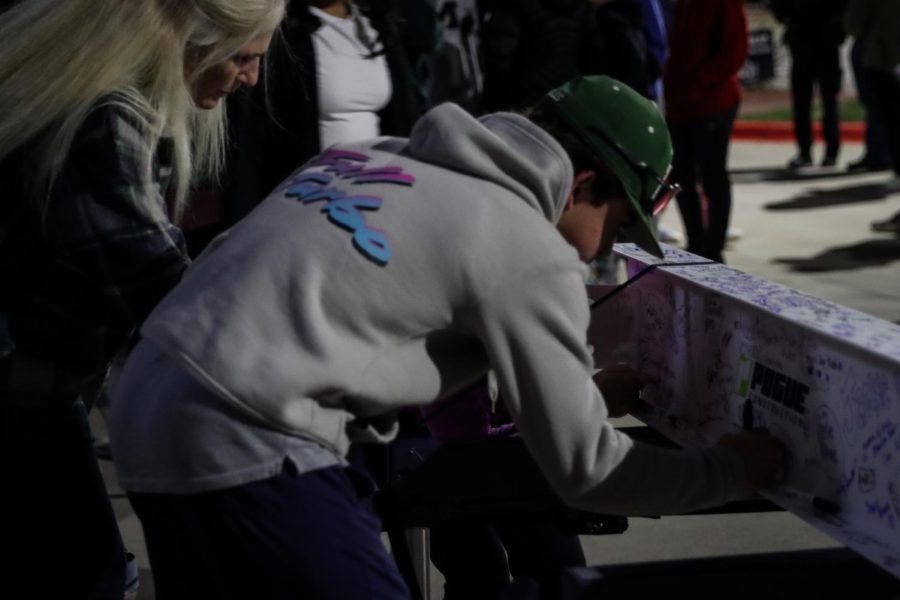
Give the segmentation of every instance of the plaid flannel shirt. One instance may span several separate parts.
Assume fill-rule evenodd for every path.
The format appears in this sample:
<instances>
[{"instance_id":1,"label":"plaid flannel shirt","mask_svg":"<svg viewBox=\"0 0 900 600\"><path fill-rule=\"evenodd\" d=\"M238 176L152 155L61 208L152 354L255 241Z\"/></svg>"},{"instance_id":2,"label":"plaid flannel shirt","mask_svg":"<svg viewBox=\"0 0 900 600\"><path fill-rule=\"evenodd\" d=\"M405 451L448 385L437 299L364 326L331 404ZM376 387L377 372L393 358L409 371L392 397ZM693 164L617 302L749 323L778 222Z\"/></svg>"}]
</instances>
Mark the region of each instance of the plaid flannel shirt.
<instances>
[{"instance_id":1,"label":"plaid flannel shirt","mask_svg":"<svg viewBox=\"0 0 900 600\"><path fill-rule=\"evenodd\" d=\"M152 181L147 182L140 152L148 143L133 115L121 107L105 103L92 110L76 137L51 194L44 216L23 191L21 169L28 166L22 152L0 164L0 242L0 310L6 314L14 352L0 362L0 398L12 404L50 402L81 396L89 402L102 382L110 363L152 308L176 284L189 263L182 234L170 221L146 210L147 199L164 208L164 192L170 173L171 140L163 140L152 166Z\"/></svg>"}]
</instances>

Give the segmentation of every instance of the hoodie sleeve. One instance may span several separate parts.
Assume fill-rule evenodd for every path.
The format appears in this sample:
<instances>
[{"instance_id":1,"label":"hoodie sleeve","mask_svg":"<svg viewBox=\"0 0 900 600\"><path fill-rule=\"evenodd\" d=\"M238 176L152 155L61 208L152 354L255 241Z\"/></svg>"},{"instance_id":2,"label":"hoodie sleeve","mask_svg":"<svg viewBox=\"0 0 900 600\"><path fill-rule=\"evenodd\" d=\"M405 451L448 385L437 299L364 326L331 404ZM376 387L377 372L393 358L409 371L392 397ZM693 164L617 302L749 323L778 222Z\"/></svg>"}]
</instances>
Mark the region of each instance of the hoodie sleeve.
<instances>
[{"instance_id":1,"label":"hoodie sleeve","mask_svg":"<svg viewBox=\"0 0 900 600\"><path fill-rule=\"evenodd\" d=\"M743 467L737 454L729 449L689 450L667 450L636 442L610 425L604 399L592 380L593 366L585 337L590 314L581 274L572 260L536 268L513 281L495 285L479 305L476 320L507 406L537 464L562 499L570 505L586 510L616 514L673 514L720 504L740 496L744 487Z\"/></svg>"}]
</instances>

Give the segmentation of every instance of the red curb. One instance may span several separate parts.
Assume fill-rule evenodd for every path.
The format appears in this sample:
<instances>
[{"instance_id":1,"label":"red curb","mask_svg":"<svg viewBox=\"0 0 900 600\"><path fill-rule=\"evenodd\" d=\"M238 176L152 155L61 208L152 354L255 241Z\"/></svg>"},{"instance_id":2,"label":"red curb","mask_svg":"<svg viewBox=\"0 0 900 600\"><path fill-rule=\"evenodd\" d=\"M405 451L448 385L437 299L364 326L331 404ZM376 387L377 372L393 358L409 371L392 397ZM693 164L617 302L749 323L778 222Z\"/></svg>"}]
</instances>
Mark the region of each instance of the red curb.
<instances>
[{"instance_id":1,"label":"red curb","mask_svg":"<svg viewBox=\"0 0 900 600\"><path fill-rule=\"evenodd\" d=\"M734 125L732 136L732 140L751 141L776 141L791 142L795 141L793 130L793 124L789 122L771 121L747 121L737 120ZM865 126L864 122L849 122L840 124L841 141L864 142ZM814 140L823 141L821 123L817 123L813 125Z\"/></svg>"}]
</instances>

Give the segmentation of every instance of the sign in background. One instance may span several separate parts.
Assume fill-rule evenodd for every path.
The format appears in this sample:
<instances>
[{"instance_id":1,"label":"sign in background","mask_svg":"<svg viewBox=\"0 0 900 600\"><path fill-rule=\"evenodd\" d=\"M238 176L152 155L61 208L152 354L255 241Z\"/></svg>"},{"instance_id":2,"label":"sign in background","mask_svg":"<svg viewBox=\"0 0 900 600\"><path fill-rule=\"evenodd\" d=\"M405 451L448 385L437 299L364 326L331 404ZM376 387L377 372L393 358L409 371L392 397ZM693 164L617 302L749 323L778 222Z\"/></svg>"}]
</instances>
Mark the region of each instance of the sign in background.
<instances>
[{"instance_id":1,"label":"sign in background","mask_svg":"<svg viewBox=\"0 0 900 600\"><path fill-rule=\"evenodd\" d=\"M774 35L772 29L756 29L749 32L749 55L739 74L741 81L746 85L757 85L775 79L775 50Z\"/></svg>"}]
</instances>

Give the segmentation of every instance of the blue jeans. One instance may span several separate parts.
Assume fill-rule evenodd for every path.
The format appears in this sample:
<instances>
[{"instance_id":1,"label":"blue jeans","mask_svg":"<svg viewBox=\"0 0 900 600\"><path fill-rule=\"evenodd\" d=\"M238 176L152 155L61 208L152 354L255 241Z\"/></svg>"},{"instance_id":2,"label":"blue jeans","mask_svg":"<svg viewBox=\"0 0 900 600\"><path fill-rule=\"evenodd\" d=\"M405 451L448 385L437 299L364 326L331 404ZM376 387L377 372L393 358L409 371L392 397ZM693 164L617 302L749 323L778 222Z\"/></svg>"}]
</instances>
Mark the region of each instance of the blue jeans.
<instances>
[{"instance_id":1,"label":"blue jeans","mask_svg":"<svg viewBox=\"0 0 900 600\"><path fill-rule=\"evenodd\" d=\"M380 521L371 509L372 484L369 479L345 467L324 468L298 475L289 463L278 477L213 492L183 495L151 494L128 494L142 523L153 572L156 595L159 600L213 598L238 600L247 598L344 600L349 599L408 599L409 593L380 537Z\"/></svg>"},{"instance_id":2,"label":"blue jeans","mask_svg":"<svg viewBox=\"0 0 900 600\"><path fill-rule=\"evenodd\" d=\"M727 168L727 160L731 134L738 107L737 105L703 118L668 122L674 151L672 178L683 187L677 199L688 240L688 251L718 261L722 261L732 203L731 183ZM704 222L701 188L707 200L707 218Z\"/></svg>"}]
</instances>

